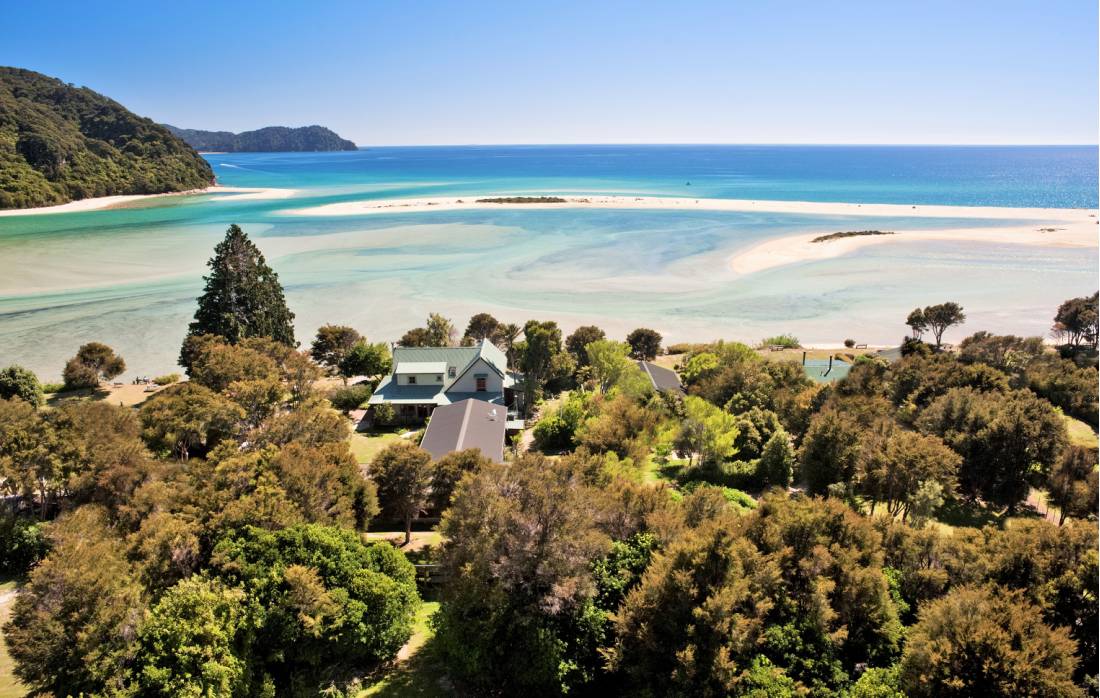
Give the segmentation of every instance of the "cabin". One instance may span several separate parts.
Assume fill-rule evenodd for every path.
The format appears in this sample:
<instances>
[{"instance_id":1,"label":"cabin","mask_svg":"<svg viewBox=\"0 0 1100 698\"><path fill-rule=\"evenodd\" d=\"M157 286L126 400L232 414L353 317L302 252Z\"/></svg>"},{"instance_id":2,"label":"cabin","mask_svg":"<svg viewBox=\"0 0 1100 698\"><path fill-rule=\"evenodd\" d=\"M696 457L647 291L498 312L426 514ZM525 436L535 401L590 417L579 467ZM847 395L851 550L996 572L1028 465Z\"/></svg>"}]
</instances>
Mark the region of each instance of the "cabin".
<instances>
[{"instance_id":1,"label":"cabin","mask_svg":"<svg viewBox=\"0 0 1100 698\"><path fill-rule=\"evenodd\" d=\"M651 362L640 360L635 362L642 371L649 379L653 387L657 392L666 393L675 393L683 395L685 392L679 377L677 373L670 369L659 366Z\"/></svg>"},{"instance_id":2,"label":"cabin","mask_svg":"<svg viewBox=\"0 0 1100 698\"><path fill-rule=\"evenodd\" d=\"M483 340L476 345L467 347L394 347L392 374L383 378L367 403L371 407L387 404L394 408L396 423L411 424L424 422L437 407L472 399L496 405L506 412L508 408L515 409L519 393L516 389L517 375L507 370L507 361L503 352L490 342Z\"/></svg>"},{"instance_id":3,"label":"cabin","mask_svg":"<svg viewBox=\"0 0 1100 698\"><path fill-rule=\"evenodd\" d=\"M468 398L455 403L439 406L434 409L420 445L435 461L450 453L475 448L480 450L482 454L498 464L504 462L504 446L507 418L505 406L476 399Z\"/></svg>"}]
</instances>

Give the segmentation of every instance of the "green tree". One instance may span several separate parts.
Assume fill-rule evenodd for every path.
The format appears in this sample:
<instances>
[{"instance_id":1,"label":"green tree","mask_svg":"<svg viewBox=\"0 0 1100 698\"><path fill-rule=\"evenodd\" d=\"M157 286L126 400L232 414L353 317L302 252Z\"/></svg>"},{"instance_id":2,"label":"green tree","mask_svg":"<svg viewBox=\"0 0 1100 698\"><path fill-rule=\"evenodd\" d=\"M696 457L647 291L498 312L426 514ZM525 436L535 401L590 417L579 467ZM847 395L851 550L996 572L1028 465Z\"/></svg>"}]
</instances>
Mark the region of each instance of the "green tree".
<instances>
[{"instance_id":1,"label":"green tree","mask_svg":"<svg viewBox=\"0 0 1100 698\"><path fill-rule=\"evenodd\" d=\"M513 323L510 323L501 325L499 331L501 347L505 351L507 363L509 367L515 367L517 364L515 350L515 346L519 337L522 332L522 328Z\"/></svg>"},{"instance_id":2,"label":"green tree","mask_svg":"<svg viewBox=\"0 0 1100 698\"><path fill-rule=\"evenodd\" d=\"M479 313L472 316L469 321L463 337L464 339L474 343L484 340L495 342L499 340L501 324L497 319L490 314L486 313Z\"/></svg>"},{"instance_id":3,"label":"green tree","mask_svg":"<svg viewBox=\"0 0 1100 698\"><path fill-rule=\"evenodd\" d=\"M774 433L783 429L782 424L778 416L771 410L754 406L747 411L736 415L736 422L738 429L738 435L735 443L739 458L743 460L751 460L761 457L765 446Z\"/></svg>"},{"instance_id":4,"label":"green tree","mask_svg":"<svg viewBox=\"0 0 1100 698\"><path fill-rule=\"evenodd\" d=\"M450 506L455 490L462 478L469 474L478 472L492 463L491 459L485 457L479 449L473 448L450 453L437 460L433 466L430 488L429 507L436 512L441 514Z\"/></svg>"},{"instance_id":5,"label":"green tree","mask_svg":"<svg viewBox=\"0 0 1100 698\"><path fill-rule=\"evenodd\" d=\"M207 450L216 445L218 441L232 434L236 423L245 416L243 410L232 402L198 383L186 382L168 388L157 393L142 405L140 413L144 437L153 449L171 452L181 460L187 460L193 450L197 447Z\"/></svg>"},{"instance_id":6,"label":"green tree","mask_svg":"<svg viewBox=\"0 0 1100 698\"><path fill-rule=\"evenodd\" d=\"M232 345L250 337L266 337L288 346L296 345L292 323L294 316L287 307L278 275L268 266L261 252L238 225L234 224L228 228L225 239L215 247L214 255L208 262L210 274L204 277L205 285L204 292L199 298L194 320L189 327L188 336L209 334L221 336ZM181 352L180 365L191 366L185 352Z\"/></svg>"},{"instance_id":7,"label":"green tree","mask_svg":"<svg viewBox=\"0 0 1100 698\"><path fill-rule=\"evenodd\" d=\"M84 507L58 520L51 528L52 550L46 558L32 570L28 581L14 602L11 618L4 628L8 651L15 663L14 673L32 691L57 695L103 695L120 691L134 652L133 641L143 614L140 585L136 582L122 542L111 535L102 512L94 507Z\"/></svg>"},{"instance_id":8,"label":"green tree","mask_svg":"<svg viewBox=\"0 0 1100 698\"><path fill-rule=\"evenodd\" d=\"M405 545L410 544L412 522L427 506L431 487L433 472L430 454L411 443L403 441L389 446L377 455L370 464L370 476L377 486L378 494L383 512L403 521L405 530Z\"/></svg>"},{"instance_id":9,"label":"green tree","mask_svg":"<svg viewBox=\"0 0 1100 698\"><path fill-rule=\"evenodd\" d=\"M913 498L923 483L936 482L942 492L954 493L956 485L956 477L962 458L935 436L898 429L876 443L862 454L857 482L857 488L871 499L873 514L876 502L884 502L891 516L902 515L904 521L908 519Z\"/></svg>"},{"instance_id":10,"label":"green tree","mask_svg":"<svg viewBox=\"0 0 1100 698\"><path fill-rule=\"evenodd\" d=\"M310 354L313 360L325 367L332 373L338 373L344 377L346 383L347 376L340 371L340 367L344 359L361 338L360 334L352 327L327 324L319 328L310 348Z\"/></svg>"},{"instance_id":11,"label":"green tree","mask_svg":"<svg viewBox=\"0 0 1100 698\"><path fill-rule=\"evenodd\" d=\"M587 348L589 344L606 338L605 332L599 327L590 325L579 327L565 339L565 348L576 360L578 367L588 366L589 359Z\"/></svg>"},{"instance_id":12,"label":"green tree","mask_svg":"<svg viewBox=\"0 0 1100 698\"><path fill-rule=\"evenodd\" d=\"M42 387L36 375L31 371L20 366L14 365L0 370L0 399L20 398L35 407L41 407L44 401Z\"/></svg>"},{"instance_id":13,"label":"green tree","mask_svg":"<svg viewBox=\"0 0 1100 698\"><path fill-rule=\"evenodd\" d=\"M562 352L562 342L561 331L556 322L550 321L543 322L532 320L526 323L523 331L525 339L520 362L520 367L524 374L525 407L529 410L542 395L547 384L553 376L554 358Z\"/></svg>"},{"instance_id":14,"label":"green tree","mask_svg":"<svg viewBox=\"0 0 1100 698\"><path fill-rule=\"evenodd\" d=\"M918 418L917 425L924 432L938 435L964 459L959 474L960 487L965 493L1011 510L1027 497L1031 473L1045 475L1057 460L1067 442L1064 422L1049 403L1024 390L1001 393L981 393L971 388L954 388L933 402Z\"/></svg>"},{"instance_id":15,"label":"green tree","mask_svg":"<svg viewBox=\"0 0 1100 698\"><path fill-rule=\"evenodd\" d=\"M1060 508L1059 525L1063 524L1068 516L1084 518L1096 515L1098 494L1097 481L1097 450L1080 446L1070 446L1059 460L1052 465L1047 483L1051 504Z\"/></svg>"},{"instance_id":16,"label":"green tree","mask_svg":"<svg viewBox=\"0 0 1100 698\"><path fill-rule=\"evenodd\" d=\"M1075 665L1074 646L1065 629L1053 629L1043 623L1040 611L1016 593L997 588L960 587L921 609L918 622L910 631L901 665L901 685L907 695L940 697L985 695L992 696L1079 696L1084 695L1072 680Z\"/></svg>"},{"instance_id":17,"label":"green tree","mask_svg":"<svg viewBox=\"0 0 1100 698\"><path fill-rule=\"evenodd\" d=\"M652 329L644 328L638 328L628 334L626 340L630 347L630 356L635 359L642 360L653 360L661 351L661 346L662 338L661 334Z\"/></svg>"},{"instance_id":18,"label":"green tree","mask_svg":"<svg viewBox=\"0 0 1100 698\"><path fill-rule=\"evenodd\" d=\"M44 517L57 506L64 489L64 479L57 435L50 422L32 405L21 400L0 399L0 490L6 494L20 497L32 508L38 503L40 516Z\"/></svg>"},{"instance_id":19,"label":"green tree","mask_svg":"<svg viewBox=\"0 0 1100 698\"><path fill-rule=\"evenodd\" d=\"M219 581L192 577L169 589L158 601L140 630L135 682L138 695L166 695L196 698L211 696L242 696L254 694L259 687L249 687L248 646L252 632L251 613L242 590L228 588Z\"/></svg>"},{"instance_id":20,"label":"green tree","mask_svg":"<svg viewBox=\"0 0 1100 698\"><path fill-rule=\"evenodd\" d=\"M354 376L378 376L388 374L392 366L392 358L390 350L386 343L371 343L361 340L353 346L339 364L339 373L345 380Z\"/></svg>"},{"instance_id":21,"label":"green tree","mask_svg":"<svg viewBox=\"0 0 1100 698\"><path fill-rule=\"evenodd\" d=\"M915 308L908 316L905 323L911 330L913 339L919 341L924 333L929 330L929 324L924 312L921 308Z\"/></svg>"},{"instance_id":22,"label":"green tree","mask_svg":"<svg viewBox=\"0 0 1100 698\"><path fill-rule=\"evenodd\" d=\"M414 328L404 333L397 343L404 347L424 347L433 346L427 329L423 328Z\"/></svg>"},{"instance_id":23,"label":"green tree","mask_svg":"<svg viewBox=\"0 0 1100 698\"><path fill-rule=\"evenodd\" d=\"M1094 294L1090 297L1080 297L1067 300L1060 305L1054 318L1052 333L1056 338L1063 340L1065 344L1075 348L1083 344L1096 348L1098 339L1100 316L1100 294Z\"/></svg>"},{"instance_id":24,"label":"green tree","mask_svg":"<svg viewBox=\"0 0 1100 698\"><path fill-rule=\"evenodd\" d=\"M522 693L553 694L590 681L599 668L598 631L607 618L592 607L593 585L591 563L607 551L608 539L597 529L591 491L569 462L553 462L540 455L524 454L509 465L490 464L461 482L440 526L445 542L441 563L450 582L443 589L442 605L436 621L438 643L452 673L479 688L516 696Z\"/></svg>"},{"instance_id":25,"label":"green tree","mask_svg":"<svg viewBox=\"0 0 1100 698\"><path fill-rule=\"evenodd\" d=\"M800 478L805 481L810 492L816 494L826 494L829 485L839 482L850 482L854 480L862 446L861 438L864 434L864 427L853 417L837 409L825 409L813 418L803 440L799 454L799 468Z\"/></svg>"},{"instance_id":26,"label":"green tree","mask_svg":"<svg viewBox=\"0 0 1100 698\"><path fill-rule=\"evenodd\" d=\"M617 382L630 365L627 357L631 349L626 343L603 339L599 339L592 342L585 347L586 363L591 369L592 376L598 384L601 392L606 392Z\"/></svg>"},{"instance_id":27,"label":"green tree","mask_svg":"<svg viewBox=\"0 0 1100 698\"><path fill-rule=\"evenodd\" d=\"M92 388L97 387L102 380L110 380L124 372L126 366L124 360L119 356L107 345L97 342L91 342L81 346L76 355L66 363L63 372L63 377L66 389Z\"/></svg>"},{"instance_id":28,"label":"green tree","mask_svg":"<svg viewBox=\"0 0 1100 698\"><path fill-rule=\"evenodd\" d=\"M416 589L415 570L402 553L386 542L365 544L358 533L347 529L313 524L300 524L273 531L250 526L241 527L215 543L210 572L229 586L245 590L251 607L258 609L253 675L266 676L282 695L320 695L322 681L354 671L365 672L394 657L411 635L413 618L420 602Z\"/></svg>"},{"instance_id":29,"label":"green tree","mask_svg":"<svg viewBox=\"0 0 1100 698\"><path fill-rule=\"evenodd\" d=\"M736 420L733 416L700 398L693 396L687 396L684 401L685 416L681 423L679 433L676 439L676 447L679 452L689 457L689 468L693 466L695 455L699 457L698 465L707 471L716 472L722 463L731 458L736 452L735 442L738 434Z\"/></svg>"},{"instance_id":30,"label":"green tree","mask_svg":"<svg viewBox=\"0 0 1100 698\"><path fill-rule=\"evenodd\" d=\"M446 347L455 346L457 338L456 335L456 330L451 320L437 313L430 313L426 324L426 328L428 335L429 346Z\"/></svg>"},{"instance_id":31,"label":"green tree","mask_svg":"<svg viewBox=\"0 0 1100 698\"><path fill-rule=\"evenodd\" d=\"M784 489L790 486L796 461L796 455L788 434L781 427L774 431L763 448L757 468L760 480L765 487L776 486Z\"/></svg>"},{"instance_id":32,"label":"green tree","mask_svg":"<svg viewBox=\"0 0 1100 698\"><path fill-rule=\"evenodd\" d=\"M923 311L924 320L928 329L932 333L937 349L942 345L942 334L950 327L962 324L966 318L962 306L953 302L944 303L925 307Z\"/></svg>"}]
</instances>

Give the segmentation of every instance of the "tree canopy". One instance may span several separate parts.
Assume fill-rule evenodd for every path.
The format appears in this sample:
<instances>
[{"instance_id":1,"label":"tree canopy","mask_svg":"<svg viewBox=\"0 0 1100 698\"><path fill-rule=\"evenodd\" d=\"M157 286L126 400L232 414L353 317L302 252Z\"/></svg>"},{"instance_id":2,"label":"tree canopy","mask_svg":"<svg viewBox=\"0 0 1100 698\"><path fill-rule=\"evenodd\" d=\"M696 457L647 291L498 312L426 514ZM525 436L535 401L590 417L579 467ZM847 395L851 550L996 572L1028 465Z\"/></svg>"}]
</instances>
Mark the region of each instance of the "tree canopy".
<instances>
[{"instance_id":1,"label":"tree canopy","mask_svg":"<svg viewBox=\"0 0 1100 698\"><path fill-rule=\"evenodd\" d=\"M228 228L225 239L216 246L214 255L208 262L210 274L204 277L205 283L204 292L199 298L194 320L189 326L188 337L204 335L218 335L232 345L251 337L266 337L288 346L294 346L293 314L287 307L278 275L268 266L261 252L238 225L234 224ZM190 363L186 344L179 363L190 369Z\"/></svg>"}]
</instances>

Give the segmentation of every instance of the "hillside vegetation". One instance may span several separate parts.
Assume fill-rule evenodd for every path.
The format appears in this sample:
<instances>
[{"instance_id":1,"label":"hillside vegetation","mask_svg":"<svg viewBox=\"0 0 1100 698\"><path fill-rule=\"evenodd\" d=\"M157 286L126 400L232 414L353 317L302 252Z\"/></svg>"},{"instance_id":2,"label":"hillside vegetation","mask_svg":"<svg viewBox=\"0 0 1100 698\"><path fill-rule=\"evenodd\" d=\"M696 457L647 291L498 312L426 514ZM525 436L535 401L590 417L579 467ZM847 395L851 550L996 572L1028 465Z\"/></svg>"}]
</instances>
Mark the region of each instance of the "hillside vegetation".
<instances>
[{"instance_id":1,"label":"hillside vegetation","mask_svg":"<svg viewBox=\"0 0 1100 698\"><path fill-rule=\"evenodd\" d=\"M182 191L209 186L214 178L210 166L196 151L155 122L134 114L116 102L89 89L73 86L33 71L0 66L0 208L22 208L60 204L84 198L128 194L150 194Z\"/></svg>"},{"instance_id":2,"label":"hillside vegetation","mask_svg":"<svg viewBox=\"0 0 1100 698\"><path fill-rule=\"evenodd\" d=\"M198 150L209 152L298 152L349 151L358 150L355 143L341 137L330 129L316 125L294 128L275 126L239 133L185 129L164 125L167 129Z\"/></svg>"}]
</instances>

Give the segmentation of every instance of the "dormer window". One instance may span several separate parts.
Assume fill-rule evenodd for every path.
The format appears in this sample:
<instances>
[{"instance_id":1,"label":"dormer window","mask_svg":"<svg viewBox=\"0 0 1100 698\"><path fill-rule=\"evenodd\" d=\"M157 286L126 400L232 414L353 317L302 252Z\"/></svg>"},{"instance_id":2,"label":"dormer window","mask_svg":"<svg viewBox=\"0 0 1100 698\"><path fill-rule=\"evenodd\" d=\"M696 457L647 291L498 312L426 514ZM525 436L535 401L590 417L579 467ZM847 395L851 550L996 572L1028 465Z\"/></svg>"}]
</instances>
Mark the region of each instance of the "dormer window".
<instances>
[{"instance_id":1,"label":"dormer window","mask_svg":"<svg viewBox=\"0 0 1100 698\"><path fill-rule=\"evenodd\" d=\"M409 375L407 378L407 384L412 385L416 384L416 376L414 375Z\"/></svg>"},{"instance_id":2,"label":"dormer window","mask_svg":"<svg viewBox=\"0 0 1100 698\"><path fill-rule=\"evenodd\" d=\"M436 380L438 381L436 382L442 383L444 379L444 378L442 374L438 374Z\"/></svg>"}]
</instances>

